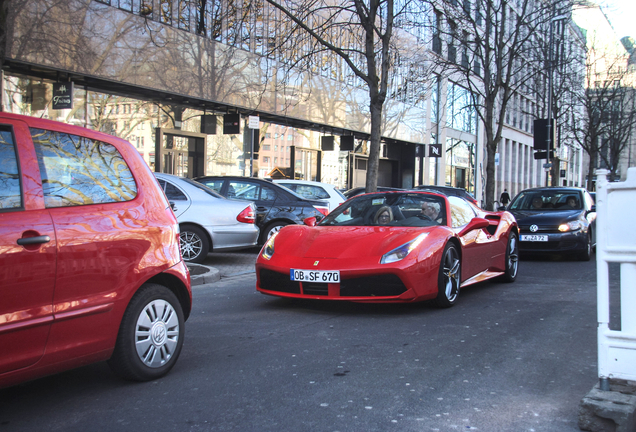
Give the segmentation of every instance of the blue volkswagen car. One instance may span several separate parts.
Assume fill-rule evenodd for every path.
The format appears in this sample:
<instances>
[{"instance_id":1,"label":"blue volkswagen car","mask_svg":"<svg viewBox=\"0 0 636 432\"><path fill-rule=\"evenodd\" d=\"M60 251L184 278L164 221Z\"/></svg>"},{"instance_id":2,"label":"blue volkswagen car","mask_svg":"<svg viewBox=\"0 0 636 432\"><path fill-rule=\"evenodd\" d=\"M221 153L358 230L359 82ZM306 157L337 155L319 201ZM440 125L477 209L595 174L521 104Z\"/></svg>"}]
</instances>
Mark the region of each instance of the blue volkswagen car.
<instances>
[{"instance_id":1,"label":"blue volkswagen car","mask_svg":"<svg viewBox=\"0 0 636 432\"><path fill-rule=\"evenodd\" d=\"M519 248L521 253L532 254L559 253L569 255L574 254L581 260L587 261L591 259L592 251L595 247L596 242L595 229L596 210L594 202L588 191L582 188L566 187L527 188L517 195L506 209L515 216L519 227Z\"/></svg>"}]
</instances>

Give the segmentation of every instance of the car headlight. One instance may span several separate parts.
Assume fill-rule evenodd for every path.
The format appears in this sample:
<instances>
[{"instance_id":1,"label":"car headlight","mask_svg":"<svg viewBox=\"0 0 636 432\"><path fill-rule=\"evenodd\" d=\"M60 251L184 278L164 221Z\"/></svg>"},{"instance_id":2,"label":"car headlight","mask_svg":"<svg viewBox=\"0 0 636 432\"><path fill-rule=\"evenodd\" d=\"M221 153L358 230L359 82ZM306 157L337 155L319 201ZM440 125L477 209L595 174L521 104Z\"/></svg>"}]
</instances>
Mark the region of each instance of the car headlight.
<instances>
[{"instance_id":1,"label":"car headlight","mask_svg":"<svg viewBox=\"0 0 636 432\"><path fill-rule=\"evenodd\" d=\"M265 259L270 260L274 253L274 244L275 238L278 234L278 232L276 232L270 237L264 245L261 254Z\"/></svg>"},{"instance_id":2,"label":"car headlight","mask_svg":"<svg viewBox=\"0 0 636 432\"><path fill-rule=\"evenodd\" d=\"M423 233L414 239L392 250L384 255L383 256L380 262L382 264L386 264L396 262L401 260L408 256L410 252L416 248L428 235L428 233Z\"/></svg>"},{"instance_id":3,"label":"car headlight","mask_svg":"<svg viewBox=\"0 0 636 432\"><path fill-rule=\"evenodd\" d=\"M558 229L562 232L574 231L578 230L582 228L582 226L581 222L577 220L578 221L573 221L563 224L560 225Z\"/></svg>"}]
</instances>

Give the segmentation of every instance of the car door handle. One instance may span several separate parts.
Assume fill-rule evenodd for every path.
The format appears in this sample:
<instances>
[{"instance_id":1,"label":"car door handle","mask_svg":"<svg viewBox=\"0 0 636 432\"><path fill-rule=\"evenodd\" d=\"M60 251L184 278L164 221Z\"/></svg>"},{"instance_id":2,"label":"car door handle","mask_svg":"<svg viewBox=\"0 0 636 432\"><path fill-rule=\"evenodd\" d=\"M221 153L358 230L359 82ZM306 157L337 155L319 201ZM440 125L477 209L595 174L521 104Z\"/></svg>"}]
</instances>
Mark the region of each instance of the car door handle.
<instances>
[{"instance_id":1,"label":"car door handle","mask_svg":"<svg viewBox=\"0 0 636 432\"><path fill-rule=\"evenodd\" d=\"M50 242L51 238L47 235L42 235L44 236L39 236L23 238L18 239L17 242L18 245L24 245L41 244Z\"/></svg>"}]
</instances>

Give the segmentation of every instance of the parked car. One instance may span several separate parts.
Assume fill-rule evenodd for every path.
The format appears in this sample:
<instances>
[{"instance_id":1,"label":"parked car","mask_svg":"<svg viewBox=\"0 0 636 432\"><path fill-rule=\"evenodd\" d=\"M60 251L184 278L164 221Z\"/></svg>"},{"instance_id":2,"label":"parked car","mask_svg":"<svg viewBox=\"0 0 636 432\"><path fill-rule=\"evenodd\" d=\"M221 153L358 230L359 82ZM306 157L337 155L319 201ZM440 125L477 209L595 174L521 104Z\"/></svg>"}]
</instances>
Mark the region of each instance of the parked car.
<instances>
[{"instance_id":1,"label":"parked car","mask_svg":"<svg viewBox=\"0 0 636 432\"><path fill-rule=\"evenodd\" d=\"M176 363L182 348L185 322L191 311L190 275L179 251L177 219L148 166L133 146L124 140L91 130L43 119L0 113L0 255L0 388L90 363L107 360L113 371L127 379L144 381L164 376Z\"/></svg>"},{"instance_id":2,"label":"parked car","mask_svg":"<svg viewBox=\"0 0 636 432\"><path fill-rule=\"evenodd\" d=\"M314 216L321 217L329 213L327 204L317 200L309 200L282 186L267 180L251 177L229 176L207 176L194 179L219 193L223 196L232 199L253 201L256 205L256 211L257 215L256 224L260 229L259 243L263 243L273 234L277 232L286 225L295 224L301 224L305 218Z\"/></svg>"},{"instance_id":3,"label":"parked car","mask_svg":"<svg viewBox=\"0 0 636 432\"><path fill-rule=\"evenodd\" d=\"M593 200L588 191L582 188L566 187L546 187L522 190L512 201L507 208L515 217L519 226L520 234L520 251L527 253L576 253L581 260L590 260L593 249L596 243L595 221L596 217L596 208Z\"/></svg>"},{"instance_id":4,"label":"parked car","mask_svg":"<svg viewBox=\"0 0 636 432\"><path fill-rule=\"evenodd\" d=\"M239 250L255 246L258 240L259 230L255 225L256 215L256 207L254 203L247 203L240 201L229 200L206 186L193 180L167 174L157 173L155 174L168 199L172 205L180 227L180 241L183 258L187 262L199 263L203 261L209 252Z\"/></svg>"},{"instance_id":5,"label":"parked car","mask_svg":"<svg viewBox=\"0 0 636 432\"><path fill-rule=\"evenodd\" d=\"M358 195L366 193L366 188L364 187L356 187L343 192L344 196L348 199ZM382 186L377 186L377 192L396 191L405 190L401 188L388 187Z\"/></svg>"},{"instance_id":6,"label":"parked car","mask_svg":"<svg viewBox=\"0 0 636 432\"><path fill-rule=\"evenodd\" d=\"M517 226L514 218L509 212L486 212L460 197L417 191L396 191L364 194L350 199L316 224L315 218L308 218L303 226L291 226L271 237L263 247L256 261L257 290L268 295L308 299L378 303L383 302L412 302L432 299L438 307L449 307L455 304L461 289L478 282L497 277L508 282L514 282L518 272Z\"/></svg>"},{"instance_id":7,"label":"parked car","mask_svg":"<svg viewBox=\"0 0 636 432\"><path fill-rule=\"evenodd\" d=\"M458 188L449 186L437 185L419 185L421 186L416 186L415 190L426 190L440 192L448 196L457 196L465 199L471 202L475 205L479 206L477 200L469 192L462 188Z\"/></svg>"},{"instance_id":8,"label":"parked car","mask_svg":"<svg viewBox=\"0 0 636 432\"><path fill-rule=\"evenodd\" d=\"M346 200L346 197L333 185L319 182L302 180L282 179L278 180L273 180L274 182L290 189L305 198L324 201L328 203L329 211L331 211Z\"/></svg>"}]
</instances>

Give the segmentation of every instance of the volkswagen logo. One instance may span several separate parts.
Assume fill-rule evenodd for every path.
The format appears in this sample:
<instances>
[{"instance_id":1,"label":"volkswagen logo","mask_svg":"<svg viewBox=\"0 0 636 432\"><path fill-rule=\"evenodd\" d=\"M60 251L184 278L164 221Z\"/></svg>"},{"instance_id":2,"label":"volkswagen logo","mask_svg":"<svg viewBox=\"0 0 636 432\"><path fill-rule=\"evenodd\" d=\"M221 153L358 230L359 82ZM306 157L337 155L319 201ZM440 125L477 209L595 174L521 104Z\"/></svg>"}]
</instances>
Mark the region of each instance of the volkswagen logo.
<instances>
[{"instance_id":1,"label":"volkswagen logo","mask_svg":"<svg viewBox=\"0 0 636 432\"><path fill-rule=\"evenodd\" d=\"M537 232L539 228L537 225L531 225L530 227L530 231L533 232Z\"/></svg>"}]
</instances>

